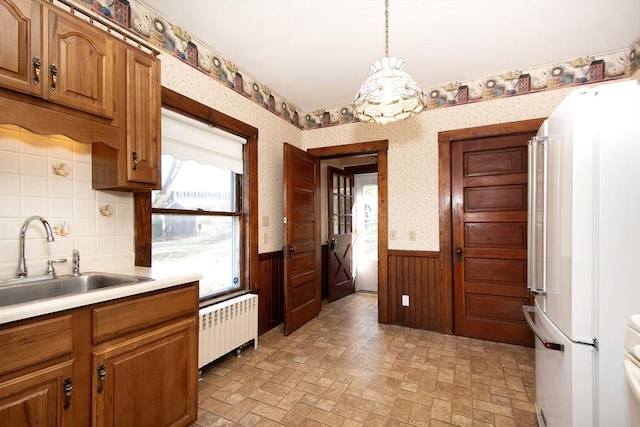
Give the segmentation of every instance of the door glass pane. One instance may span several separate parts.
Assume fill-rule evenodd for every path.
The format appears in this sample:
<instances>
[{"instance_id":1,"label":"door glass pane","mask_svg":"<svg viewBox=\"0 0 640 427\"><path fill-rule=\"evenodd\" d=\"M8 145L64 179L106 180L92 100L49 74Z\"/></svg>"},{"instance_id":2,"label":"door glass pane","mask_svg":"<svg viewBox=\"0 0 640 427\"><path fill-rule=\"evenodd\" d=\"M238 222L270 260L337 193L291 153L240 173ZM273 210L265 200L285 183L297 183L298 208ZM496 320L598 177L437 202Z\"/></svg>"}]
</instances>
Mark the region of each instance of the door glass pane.
<instances>
[{"instance_id":1,"label":"door glass pane","mask_svg":"<svg viewBox=\"0 0 640 427\"><path fill-rule=\"evenodd\" d=\"M345 188L344 182L344 178L345 177L341 176L339 178L339 194L344 194L344 186Z\"/></svg>"},{"instance_id":2,"label":"door glass pane","mask_svg":"<svg viewBox=\"0 0 640 427\"><path fill-rule=\"evenodd\" d=\"M338 215L333 215L332 218L333 234L339 234L339 219Z\"/></svg>"},{"instance_id":3,"label":"door glass pane","mask_svg":"<svg viewBox=\"0 0 640 427\"><path fill-rule=\"evenodd\" d=\"M332 210L331 214L338 214L339 212L339 197L338 195L334 195L333 197Z\"/></svg>"},{"instance_id":4,"label":"door glass pane","mask_svg":"<svg viewBox=\"0 0 640 427\"><path fill-rule=\"evenodd\" d=\"M332 188L334 193L336 193L338 188L338 176L336 175L332 175L333 179Z\"/></svg>"},{"instance_id":5,"label":"door glass pane","mask_svg":"<svg viewBox=\"0 0 640 427\"><path fill-rule=\"evenodd\" d=\"M345 188L345 194L350 195L351 195L351 180L349 177L345 177L346 181Z\"/></svg>"}]
</instances>

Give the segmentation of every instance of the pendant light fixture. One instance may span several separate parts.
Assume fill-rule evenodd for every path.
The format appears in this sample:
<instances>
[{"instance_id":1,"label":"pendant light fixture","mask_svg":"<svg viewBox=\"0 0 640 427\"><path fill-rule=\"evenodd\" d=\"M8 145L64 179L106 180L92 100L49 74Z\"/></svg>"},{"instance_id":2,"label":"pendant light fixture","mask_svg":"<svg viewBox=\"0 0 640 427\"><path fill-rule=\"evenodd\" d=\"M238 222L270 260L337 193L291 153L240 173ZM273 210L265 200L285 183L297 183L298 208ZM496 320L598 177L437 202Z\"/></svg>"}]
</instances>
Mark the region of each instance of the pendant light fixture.
<instances>
[{"instance_id":1,"label":"pendant light fixture","mask_svg":"<svg viewBox=\"0 0 640 427\"><path fill-rule=\"evenodd\" d=\"M370 68L373 74L363 83L354 101L353 112L360 121L384 124L405 119L422 111L425 105L423 92L412 78L402 70L405 64L403 59L395 57L389 57L389 0L385 0L385 57L373 63Z\"/></svg>"}]
</instances>

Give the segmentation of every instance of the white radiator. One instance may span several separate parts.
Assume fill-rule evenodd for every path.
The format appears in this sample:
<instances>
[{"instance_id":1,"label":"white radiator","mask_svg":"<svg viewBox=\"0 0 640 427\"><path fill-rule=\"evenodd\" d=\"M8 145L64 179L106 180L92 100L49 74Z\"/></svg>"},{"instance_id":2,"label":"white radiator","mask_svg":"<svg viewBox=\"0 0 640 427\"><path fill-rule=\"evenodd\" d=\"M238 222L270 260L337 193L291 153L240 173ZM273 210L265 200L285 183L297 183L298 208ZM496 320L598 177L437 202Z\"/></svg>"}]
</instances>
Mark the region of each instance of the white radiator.
<instances>
[{"instance_id":1,"label":"white radiator","mask_svg":"<svg viewBox=\"0 0 640 427\"><path fill-rule=\"evenodd\" d=\"M254 294L246 294L199 310L200 323L199 328L199 368L240 347L252 340L254 341L254 349L258 344L258 296Z\"/></svg>"}]
</instances>

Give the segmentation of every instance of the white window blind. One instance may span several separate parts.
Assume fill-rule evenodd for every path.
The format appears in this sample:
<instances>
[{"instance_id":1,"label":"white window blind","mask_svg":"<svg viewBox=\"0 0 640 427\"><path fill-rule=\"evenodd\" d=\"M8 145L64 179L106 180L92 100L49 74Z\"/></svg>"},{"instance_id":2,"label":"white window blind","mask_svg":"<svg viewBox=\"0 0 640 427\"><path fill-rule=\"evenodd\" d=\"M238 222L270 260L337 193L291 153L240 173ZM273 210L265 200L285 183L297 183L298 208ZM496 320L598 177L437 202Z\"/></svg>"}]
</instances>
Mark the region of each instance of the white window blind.
<instances>
[{"instance_id":1,"label":"white window blind","mask_svg":"<svg viewBox=\"0 0 640 427\"><path fill-rule=\"evenodd\" d=\"M169 154L179 160L193 160L204 165L210 164L224 170L231 170L238 174L243 174L243 145L247 143L245 139L177 113L167 109L162 108L162 154Z\"/></svg>"}]
</instances>

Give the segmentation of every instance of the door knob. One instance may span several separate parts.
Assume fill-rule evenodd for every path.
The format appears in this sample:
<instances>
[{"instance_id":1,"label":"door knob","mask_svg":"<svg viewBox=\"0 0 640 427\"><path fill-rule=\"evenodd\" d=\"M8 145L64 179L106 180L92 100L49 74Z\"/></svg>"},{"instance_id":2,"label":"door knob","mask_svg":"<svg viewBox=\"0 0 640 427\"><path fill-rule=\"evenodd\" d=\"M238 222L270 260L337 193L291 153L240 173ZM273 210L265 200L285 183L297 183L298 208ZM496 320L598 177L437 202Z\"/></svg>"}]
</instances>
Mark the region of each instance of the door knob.
<instances>
[{"instance_id":1,"label":"door knob","mask_svg":"<svg viewBox=\"0 0 640 427\"><path fill-rule=\"evenodd\" d=\"M336 246L337 243L335 238L332 238L330 242L330 250L334 250Z\"/></svg>"},{"instance_id":2,"label":"door knob","mask_svg":"<svg viewBox=\"0 0 640 427\"><path fill-rule=\"evenodd\" d=\"M463 253L462 248L458 247L459 248L456 248L455 252L458 261L462 261L462 255Z\"/></svg>"}]
</instances>

